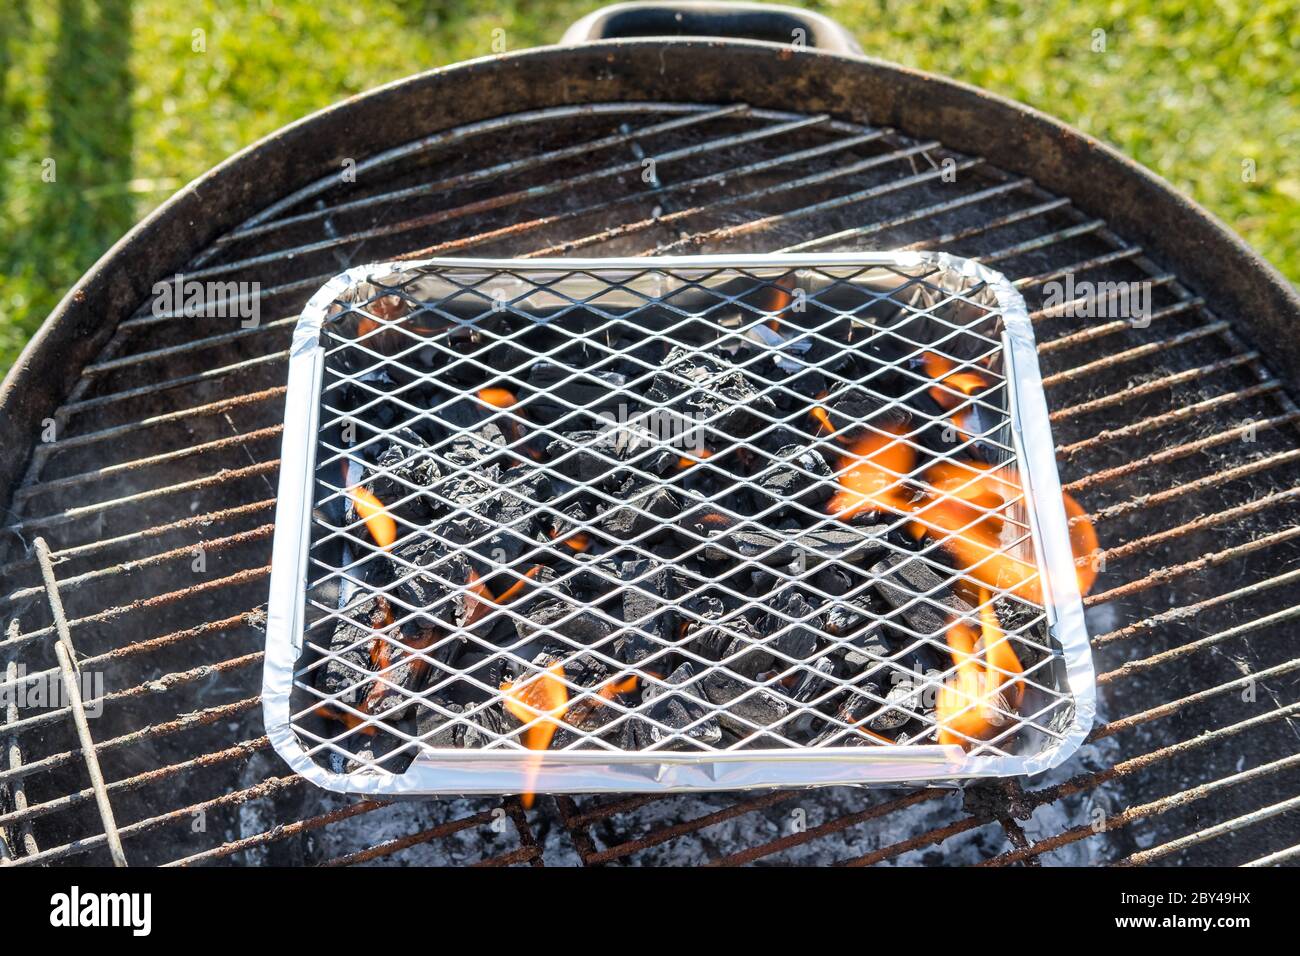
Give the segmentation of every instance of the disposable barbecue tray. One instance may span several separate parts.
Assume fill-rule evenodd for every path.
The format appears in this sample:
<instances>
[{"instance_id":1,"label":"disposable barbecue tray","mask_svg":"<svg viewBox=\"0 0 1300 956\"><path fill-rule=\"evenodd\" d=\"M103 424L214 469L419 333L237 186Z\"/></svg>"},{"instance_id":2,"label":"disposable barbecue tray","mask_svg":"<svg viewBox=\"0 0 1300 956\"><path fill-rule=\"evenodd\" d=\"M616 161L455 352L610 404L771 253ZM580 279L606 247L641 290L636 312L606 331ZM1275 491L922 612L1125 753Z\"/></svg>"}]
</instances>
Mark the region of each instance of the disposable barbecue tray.
<instances>
[{"instance_id":1,"label":"disposable barbecue tray","mask_svg":"<svg viewBox=\"0 0 1300 956\"><path fill-rule=\"evenodd\" d=\"M334 278L305 307L292 344L268 617L263 706L269 739L294 770L326 789L371 794L653 791L947 781L1035 773L1062 763L1080 744L1094 717L1094 678L1079 592L1091 573L1084 522L1067 522L1029 316L1010 283L989 268L939 253L884 253L581 260L433 260L365 265Z\"/></svg>"}]
</instances>

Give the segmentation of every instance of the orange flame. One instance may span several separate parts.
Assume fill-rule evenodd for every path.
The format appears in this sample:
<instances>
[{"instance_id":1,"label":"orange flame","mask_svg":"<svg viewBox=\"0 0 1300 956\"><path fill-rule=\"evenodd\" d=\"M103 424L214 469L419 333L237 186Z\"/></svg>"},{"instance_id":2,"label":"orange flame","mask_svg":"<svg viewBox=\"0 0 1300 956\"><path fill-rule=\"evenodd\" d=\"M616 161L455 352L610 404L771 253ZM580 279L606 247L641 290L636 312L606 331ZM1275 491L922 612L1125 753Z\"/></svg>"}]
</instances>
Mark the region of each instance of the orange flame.
<instances>
[{"instance_id":1,"label":"orange flame","mask_svg":"<svg viewBox=\"0 0 1300 956\"><path fill-rule=\"evenodd\" d=\"M858 514L880 512L906 513L911 510L910 493L896 484L911 471L915 463L915 452L911 447L893 438L904 431L903 425L886 426L887 434L883 435L873 431L853 444L849 454L841 459L839 481L841 487L832 497L827 507L828 512L846 522Z\"/></svg>"},{"instance_id":2,"label":"orange flame","mask_svg":"<svg viewBox=\"0 0 1300 956\"><path fill-rule=\"evenodd\" d=\"M830 435L834 433L835 429L827 411L822 405L813 405L809 413L818 425L818 430L817 434L823 434ZM837 441L844 441L844 435L835 436Z\"/></svg>"},{"instance_id":3,"label":"orange flame","mask_svg":"<svg viewBox=\"0 0 1300 956\"><path fill-rule=\"evenodd\" d=\"M1100 553L1099 541L1094 527L1088 519L1084 510L1068 493L1063 492L1063 502L1069 528L1069 534L1080 594L1087 594L1095 582L1098 572L1098 567L1095 559Z\"/></svg>"},{"instance_id":4,"label":"orange flame","mask_svg":"<svg viewBox=\"0 0 1300 956\"><path fill-rule=\"evenodd\" d=\"M467 600L468 608L465 618L464 626L468 627L480 620L489 611L496 600L475 570L471 568L468 573L467 586L470 595Z\"/></svg>"},{"instance_id":5,"label":"orange flame","mask_svg":"<svg viewBox=\"0 0 1300 956\"><path fill-rule=\"evenodd\" d=\"M568 689L564 682L564 671L562 663L556 663L542 673L529 678L518 685L508 681L501 684L500 689L508 695L502 703L508 712L525 724L536 721L523 732L522 741L527 749L541 751L548 749L567 707ZM525 809L532 808L534 796L529 785L521 797ZM529 775L535 780L535 766Z\"/></svg>"},{"instance_id":6,"label":"orange flame","mask_svg":"<svg viewBox=\"0 0 1300 956\"><path fill-rule=\"evenodd\" d=\"M589 535L584 532L579 531L557 542L577 552L584 552L589 549L591 543ZM553 529L551 533L552 538L558 537L558 531Z\"/></svg>"},{"instance_id":7,"label":"orange flame","mask_svg":"<svg viewBox=\"0 0 1300 956\"><path fill-rule=\"evenodd\" d=\"M774 331L780 331L780 323L779 316L793 304L793 296L791 292L794 286L794 276L783 276L768 289L771 294L766 311L777 314L767 322L768 327Z\"/></svg>"},{"instance_id":8,"label":"orange flame","mask_svg":"<svg viewBox=\"0 0 1300 956\"><path fill-rule=\"evenodd\" d=\"M977 637L973 627L955 620L947 630L947 640L957 672L939 690L936 706L940 743L968 746L972 740L986 739L994 735L1007 719L1004 712L1017 709L1023 698L1024 682L1012 676L1023 673L1022 665L1000 625L988 591L980 588L981 633L978 637L984 660L982 666L976 651Z\"/></svg>"},{"instance_id":9,"label":"orange flame","mask_svg":"<svg viewBox=\"0 0 1300 956\"><path fill-rule=\"evenodd\" d=\"M397 538L397 526L381 501L368 489L363 486L355 486L348 491L358 515L363 519L370 535L377 545L384 549L389 548Z\"/></svg>"},{"instance_id":10,"label":"orange flame","mask_svg":"<svg viewBox=\"0 0 1300 956\"><path fill-rule=\"evenodd\" d=\"M915 521L908 527L914 537L931 536L975 579L988 587L1009 591L1030 602L1041 604L1044 596L1036 567L1007 553L1002 546L1003 517L1010 503L1022 492L1016 471L969 462L936 462L922 476L938 493L914 511ZM1099 547L1096 533L1081 507L1065 492L1062 499L1070 524L1070 536L1080 594L1086 594L1097 577L1093 558Z\"/></svg>"},{"instance_id":11,"label":"orange flame","mask_svg":"<svg viewBox=\"0 0 1300 956\"><path fill-rule=\"evenodd\" d=\"M524 589L528 580L534 579L542 569L542 565L534 565L526 571L523 577L511 584L508 588L494 599L498 605L507 603L517 597Z\"/></svg>"},{"instance_id":12,"label":"orange flame","mask_svg":"<svg viewBox=\"0 0 1300 956\"><path fill-rule=\"evenodd\" d=\"M936 353L927 351L922 354L921 360L924 371L929 377L938 381L942 387L935 386L927 390L931 398L946 411L951 411L961 403L962 399L947 389L959 392L969 398L993 384L989 377L978 371L973 370L953 372L957 365L954 361Z\"/></svg>"},{"instance_id":13,"label":"orange flame","mask_svg":"<svg viewBox=\"0 0 1300 956\"><path fill-rule=\"evenodd\" d=\"M1008 674L1023 674L1023 667L1009 639L1002 629L989 592L981 587L979 594L982 642L986 663L986 677L996 687L1005 690L1010 709L1018 709L1023 699L1024 685L1022 680L1010 678Z\"/></svg>"},{"instance_id":14,"label":"orange flame","mask_svg":"<svg viewBox=\"0 0 1300 956\"><path fill-rule=\"evenodd\" d=\"M605 700L611 700L617 696L635 691L638 685L638 679L636 675L630 675L622 679L612 679L604 684L598 691L598 695Z\"/></svg>"}]
</instances>

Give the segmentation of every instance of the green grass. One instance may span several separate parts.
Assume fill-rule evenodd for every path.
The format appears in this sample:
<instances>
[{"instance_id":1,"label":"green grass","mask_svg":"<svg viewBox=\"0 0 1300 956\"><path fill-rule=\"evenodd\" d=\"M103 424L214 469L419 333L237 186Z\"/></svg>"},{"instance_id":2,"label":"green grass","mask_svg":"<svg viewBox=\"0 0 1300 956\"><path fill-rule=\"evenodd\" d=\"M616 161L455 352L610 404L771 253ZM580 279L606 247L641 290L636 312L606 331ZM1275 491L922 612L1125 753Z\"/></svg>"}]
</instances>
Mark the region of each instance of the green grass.
<instances>
[{"instance_id":1,"label":"green grass","mask_svg":"<svg viewBox=\"0 0 1300 956\"><path fill-rule=\"evenodd\" d=\"M319 107L400 76L492 52L494 29L502 28L510 50L556 41L567 24L595 6L594 2L525 3L412 0L196 0L0 0L0 371L6 367L71 282L136 221L183 184L242 146ZM985 0L864 2L810 3L849 26L870 53L965 80L1037 106L1118 147L1160 173L1218 214L1295 281L1300 280L1300 41L1294 0L1231 0L1004 3ZM1106 31L1106 51L1093 51L1095 29ZM1254 163L1254 181L1242 181L1246 161ZM204 52L195 52L195 30L203 30Z\"/></svg>"}]
</instances>

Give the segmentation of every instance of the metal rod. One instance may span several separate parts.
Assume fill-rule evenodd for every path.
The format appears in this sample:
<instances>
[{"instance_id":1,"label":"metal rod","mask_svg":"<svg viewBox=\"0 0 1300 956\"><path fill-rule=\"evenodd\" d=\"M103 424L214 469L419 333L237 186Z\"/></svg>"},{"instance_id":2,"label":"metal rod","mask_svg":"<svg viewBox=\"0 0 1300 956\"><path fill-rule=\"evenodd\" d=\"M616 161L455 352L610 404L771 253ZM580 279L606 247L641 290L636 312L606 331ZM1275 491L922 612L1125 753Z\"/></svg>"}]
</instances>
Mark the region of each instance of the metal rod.
<instances>
[{"instance_id":1,"label":"metal rod","mask_svg":"<svg viewBox=\"0 0 1300 956\"><path fill-rule=\"evenodd\" d=\"M8 732L6 742L6 771L12 773L20 771L24 765L24 752L17 733L12 727L18 720L19 710L15 699L11 698L5 705L5 725ZM13 830L25 856L30 856L40 852L29 822L24 821ZM13 804L18 811L25 811L28 806L25 784L20 777L9 784L9 791ZM17 662L9 661L5 669L6 680L11 683L17 678L18 668ZM16 631L18 623L16 618L11 620L9 627L11 633Z\"/></svg>"},{"instance_id":2,"label":"metal rod","mask_svg":"<svg viewBox=\"0 0 1300 956\"><path fill-rule=\"evenodd\" d=\"M1090 517L1094 524L1136 511L1148 511L1171 501L1183 500L1198 492L1300 460L1300 448L1250 461L1238 466L1220 471L1163 491L1116 503L1092 513Z\"/></svg>"},{"instance_id":3,"label":"metal rod","mask_svg":"<svg viewBox=\"0 0 1300 956\"><path fill-rule=\"evenodd\" d=\"M1189 834L1156 847L1137 852L1120 861L1117 865L1127 866L1146 865L1170 855L1228 834L1234 834L1244 829L1296 809L1300 808L1300 796L1296 796Z\"/></svg>"},{"instance_id":4,"label":"metal rod","mask_svg":"<svg viewBox=\"0 0 1300 956\"><path fill-rule=\"evenodd\" d=\"M1222 372L1253 362L1259 357L1259 353L1251 351L1223 359L1209 364L1149 380L1114 393L1056 409L1050 413L1050 419L1053 423L1095 412L1189 382L1203 382Z\"/></svg>"},{"instance_id":5,"label":"metal rod","mask_svg":"<svg viewBox=\"0 0 1300 956\"><path fill-rule=\"evenodd\" d=\"M1281 383L1275 379L1191 404L1177 407L1161 414L1147 418L1113 429L1106 429L1090 437L1056 449L1058 456L1070 457L1093 447L1131 438L1169 425L1188 420L1223 406L1240 402L1281 389Z\"/></svg>"},{"instance_id":6,"label":"metal rod","mask_svg":"<svg viewBox=\"0 0 1300 956\"><path fill-rule=\"evenodd\" d=\"M1233 427L1191 442L1180 444L1148 456L1141 457L1122 465L1098 471L1063 485L1063 489L1072 493L1077 493L1086 489L1115 479L1128 477L1143 469L1173 462L1200 452L1226 444L1255 432L1264 431L1300 421L1300 413L1291 413Z\"/></svg>"},{"instance_id":7,"label":"metal rod","mask_svg":"<svg viewBox=\"0 0 1300 956\"><path fill-rule=\"evenodd\" d=\"M1099 648L1114 642L1131 638L1165 624L1186 622L1204 610L1244 598L1253 598L1267 590L1292 583L1300 579L1300 567L1284 574L1270 578L1188 605L1183 605L1126 625L1118 629L1092 637L1092 643Z\"/></svg>"},{"instance_id":8,"label":"metal rod","mask_svg":"<svg viewBox=\"0 0 1300 956\"><path fill-rule=\"evenodd\" d=\"M1138 660L1128 661L1118 668L1098 675L1096 681L1099 686L1109 684L1121 679L1128 678L1174 660L1194 654L1198 651L1213 647L1237 637L1300 617L1300 605L1296 605L1228 629Z\"/></svg>"},{"instance_id":9,"label":"metal rod","mask_svg":"<svg viewBox=\"0 0 1300 956\"><path fill-rule=\"evenodd\" d=\"M1107 369L1179 347L1201 339L1219 334L1229 328L1229 323L1221 320L1160 341L1149 343L1056 373L1044 376L1043 381L1045 389L1090 376Z\"/></svg>"},{"instance_id":10,"label":"metal rod","mask_svg":"<svg viewBox=\"0 0 1300 956\"><path fill-rule=\"evenodd\" d=\"M115 866L124 868L127 863L82 700L79 673L75 664L75 652L46 543L41 537L33 542L37 560L45 583L48 602L59 638L54 646L71 708L71 716L94 793L96 803L111 857Z\"/></svg>"},{"instance_id":11,"label":"metal rod","mask_svg":"<svg viewBox=\"0 0 1300 956\"><path fill-rule=\"evenodd\" d=\"M1178 565L1169 566L1153 571L1144 578L1112 588L1104 592L1092 594L1084 599L1085 607L1095 606L1109 601L1127 597L1200 571L1219 566L1229 561L1300 537L1300 525L1291 527Z\"/></svg>"}]
</instances>

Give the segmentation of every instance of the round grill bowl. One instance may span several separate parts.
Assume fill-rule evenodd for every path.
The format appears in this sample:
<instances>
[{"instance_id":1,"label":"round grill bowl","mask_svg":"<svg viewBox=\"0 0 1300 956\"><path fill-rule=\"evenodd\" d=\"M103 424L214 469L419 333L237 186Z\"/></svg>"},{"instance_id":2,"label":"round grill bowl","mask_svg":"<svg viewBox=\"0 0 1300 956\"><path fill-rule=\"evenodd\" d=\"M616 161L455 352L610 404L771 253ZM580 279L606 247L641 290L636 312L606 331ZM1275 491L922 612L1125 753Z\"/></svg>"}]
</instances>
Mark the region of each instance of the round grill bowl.
<instances>
[{"instance_id":1,"label":"round grill bowl","mask_svg":"<svg viewBox=\"0 0 1300 956\"><path fill-rule=\"evenodd\" d=\"M44 536L83 670L104 673L105 716L91 723L114 820L107 825L67 716L18 725L27 768L0 768L11 790L0 821L12 835L30 824L32 861L108 861L106 829L118 828L130 862L439 860L538 861L951 860L1245 862L1293 847L1297 828L1282 803L1298 789L1286 728L1298 700L1284 677L1300 665L1282 626L1297 599L1287 573L1294 564L1295 411L1284 388L1300 368L1300 345L1284 333L1300 311L1294 291L1231 232L1143 168L1047 116L965 85L872 59L747 41L636 39L537 49L416 75L317 113L242 151L181 191L122 239L69 293L29 345L0 391L0 494L12 507L3 565L13 629L0 654L33 670L55 667L49 593L27 546ZM273 496L286 345L293 318L319 281L349 265L432 248L438 255L521 255L578 242L581 255L778 250L821 238L824 251L919 246L982 258L1020 283L1031 310L1042 309L1045 284L1064 275L1151 281L1158 320L1143 329L1041 312L1039 337L1064 479L1097 520L1108 562L1091 602L1106 723L1060 779L958 793L825 791L814 794L543 802L541 827L508 799L509 829L492 829L494 800L384 807L356 804L296 784L264 746L255 702L270 535L263 503ZM146 307L155 282L199 273L269 289L258 330L220 319L155 320ZM450 179L448 189L391 202L364 202L374 193ZM535 156L621 135L620 143L538 164ZM697 117L641 143L626 130ZM645 180L640 158L684 150ZM958 171L955 184L924 175L948 158ZM792 805L821 824L789 834ZM318 215L316 201L357 204L337 217ZM190 569L198 542L212 547L202 573ZM206 816L202 838L185 827L198 807ZM42 423L53 417L58 441L41 444ZM1271 373L1248 343L1268 344ZM256 216L259 222L238 238L218 241ZM1247 702L1233 681L1260 682ZM389 162L369 161L426 139ZM1160 614L1186 611L1178 629ZM883 126L895 132L849 144ZM1252 757L1238 766L1244 734Z\"/></svg>"}]
</instances>

